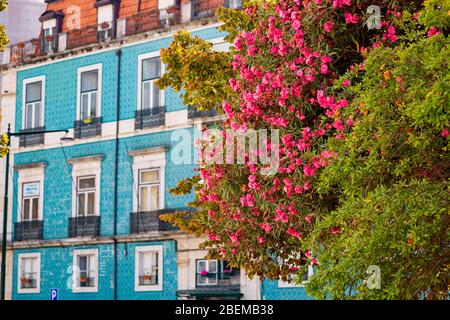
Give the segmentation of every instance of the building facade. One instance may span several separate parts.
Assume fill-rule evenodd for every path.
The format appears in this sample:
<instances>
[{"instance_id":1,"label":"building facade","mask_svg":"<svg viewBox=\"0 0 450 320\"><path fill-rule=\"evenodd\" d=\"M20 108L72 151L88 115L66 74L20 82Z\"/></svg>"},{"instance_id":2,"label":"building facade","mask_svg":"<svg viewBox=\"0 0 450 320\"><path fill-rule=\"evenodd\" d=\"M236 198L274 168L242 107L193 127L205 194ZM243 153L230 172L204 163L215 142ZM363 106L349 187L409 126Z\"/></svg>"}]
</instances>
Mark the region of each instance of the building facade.
<instances>
[{"instance_id":1,"label":"building facade","mask_svg":"<svg viewBox=\"0 0 450 320\"><path fill-rule=\"evenodd\" d=\"M195 175L195 138L204 124L222 119L211 112L199 112L182 104L179 94L171 90L159 91L154 82L165 72L159 57L161 48L169 47L175 32L185 30L212 42L221 50L226 46L213 14L218 6L240 7L240 1L185 1L47 0L47 9L41 16L42 30L39 39L11 46L2 72L15 72L15 106L14 131L28 134L12 139L13 175L11 205L11 242L12 258L11 287L13 299L142 299L305 299L304 289L279 281L262 281L248 278L243 270L230 267L226 261L205 260L206 252L197 246L203 240L182 233L159 219L160 215L182 210L190 210L187 205L195 195L175 196L168 191L181 179Z\"/></svg>"}]
</instances>

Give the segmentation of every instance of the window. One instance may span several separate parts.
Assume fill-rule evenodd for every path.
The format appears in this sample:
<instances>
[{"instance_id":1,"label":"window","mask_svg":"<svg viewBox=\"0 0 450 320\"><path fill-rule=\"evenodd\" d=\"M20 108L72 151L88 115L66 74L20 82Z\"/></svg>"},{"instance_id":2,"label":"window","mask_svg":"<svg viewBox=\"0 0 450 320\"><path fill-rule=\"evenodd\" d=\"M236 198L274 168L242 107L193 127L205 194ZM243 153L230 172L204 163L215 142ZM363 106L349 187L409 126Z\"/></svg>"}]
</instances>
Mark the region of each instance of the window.
<instances>
[{"instance_id":1,"label":"window","mask_svg":"<svg viewBox=\"0 0 450 320\"><path fill-rule=\"evenodd\" d=\"M19 275L18 284L18 293L40 293L40 253L31 253L27 254L18 254L18 277Z\"/></svg>"},{"instance_id":2,"label":"window","mask_svg":"<svg viewBox=\"0 0 450 320\"><path fill-rule=\"evenodd\" d=\"M96 176L91 176L89 177L79 177L77 183L77 208L78 208L77 212L78 216L92 216L96 214L95 206L96 202Z\"/></svg>"},{"instance_id":3,"label":"window","mask_svg":"<svg viewBox=\"0 0 450 320\"><path fill-rule=\"evenodd\" d=\"M26 93L25 116L25 129L29 129L38 128L42 126L41 114L42 102L42 82L41 81L37 82L26 84Z\"/></svg>"},{"instance_id":4,"label":"window","mask_svg":"<svg viewBox=\"0 0 450 320\"><path fill-rule=\"evenodd\" d=\"M164 187L165 183L165 166L166 162L165 158L166 150L164 147L157 147L145 149L131 150L127 153L133 158L133 212L137 213L164 209L165 202L165 191Z\"/></svg>"},{"instance_id":5,"label":"window","mask_svg":"<svg viewBox=\"0 0 450 320\"><path fill-rule=\"evenodd\" d=\"M77 120L81 120L85 123L91 123L88 121L101 116L101 88L102 68L102 64L95 65L81 68L78 69L78 83L77 116Z\"/></svg>"},{"instance_id":6,"label":"window","mask_svg":"<svg viewBox=\"0 0 450 320\"><path fill-rule=\"evenodd\" d=\"M156 85L156 81L161 77L161 63L159 57L147 59L142 61L142 101L141 103L142 109L149 109L161 106L161 99L160 92Z\"/></svg>"},{"instance_id":7,"label":"window","mask_svg":"<svg viewBox=\"0 0 450 320\"><path fill-rule=\"evenodd\" d=\"M93 249L91 250L80 250L74 251L74 264L75 268L74 277L73 276L74 281L73 292L98 292L98 249Z\"/></svg>"},{"instance_id":8,"label":"window","mask_svg":"<svg viewBox=\"0 0 450 320\"><path fill-rule=\"evenodd\" d=\"M150 169L146 170L139 170L139 201L140 209L139 211L143 212L150 211L154 211L159 209L159 199L160 179L159 177L160 173L159 169Z\"/></svg>"},{"instance_id":9,"label":"window","mask_svg":"<svg viewBox=\"0 0 450 320\"><path fill-rule=\"evenodd\" d=\"M44 53L55 52L56 50L56 33L57 35L56 29L56 25L55 27L51 27L43 29L43 51Z\"/></svg>"},{"instance_id":10,"label":"window","mask_svg":"<svg viewBox=\"0 0 450 320\"><path fill-rule=\"evenodd\" d=\"M197 286L201 286L216 285L218 284L218 260L198 260L197 262L197 266L196 271L197 275L196 280L197 278Z\"/></svg>"},{"instance_id":11,"label":"window","mask_svg":"<svg viewBox=\"0 0 450 320\"><path fill-rule=\"evenodd\" d=\"M288 281L279 280L278 283L278 287L281 288L292 288L303 287L308 280L309 282L309 278L313 275L314 271L313 267L310 264L308 267L308 271L303 275L303 279L301 284L297 284L295 281L295 274L291 274L288 280Z\"/></svg>"},{"instance_id":12,"label":"window","mask_svg":"<svg viewBox=\"0 0 450 320\"><path fill-rule=\"evenodd\" d=\"M74 182L72 185L72 218L81 217L100 216L100 182L102 161L104 156L100 154L98 155L94 155L68 159L68 161L72 166L72 179Z\"/></svg>"},{"instance_id":13,"label":"window","mask_svg":"<svg viewBox=\"0 0 450 320\"><path fill-rule=\"evenodd\" d=\"M22 221L34 221L39 220L39 212L40 190L40 182L34 182L30 183L22 183Z\"/></svg>"},{"instance_id":14,"label":"window","mask_svg":"<svg viewBox=\"0 0 450 320\"><path fill-rule=\"evenodd\" d=\"M103 41L108 40L112 38L112 31L113 31L112 27L115 20L114 15L114 5L112 4L107 4L109 5L105 5L98 7L97 15L98 31L98 37L99 41Z\"/></svg>"},{"instance_id":15,"label":"window","mask_svg":"<svg viewBox=\"0 0 450 320\"><path fill-rule=\"evenodd\" d=\"M136 247L135 252L135 291L149 291L162 290L163 272L163 246L146 246L144 247Z\"/></svg>"},{"instance_id":16,"label":"window","mask_svg":"<svg viewBox=\"0 0 450 320\"><path fill-rule=\"evenodd\" d=\"M97 115L97 106L98 84L98 70L92 70L94 71L89 71L81 73L81 112L80 119L83 120L91 118L95 118Z\"/></svg>"}]
</instances>

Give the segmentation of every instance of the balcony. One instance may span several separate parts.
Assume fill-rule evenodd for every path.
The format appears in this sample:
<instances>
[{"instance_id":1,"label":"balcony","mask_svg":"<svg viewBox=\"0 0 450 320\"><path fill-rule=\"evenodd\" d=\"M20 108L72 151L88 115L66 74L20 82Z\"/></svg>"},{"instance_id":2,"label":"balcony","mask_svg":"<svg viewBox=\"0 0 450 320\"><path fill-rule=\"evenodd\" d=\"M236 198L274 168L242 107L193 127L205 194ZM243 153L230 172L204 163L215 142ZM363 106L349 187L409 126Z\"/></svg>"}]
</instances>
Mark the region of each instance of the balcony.
<instances>
[{"instance_id":1,"label":"balcony","mask_svg":"<svg viewBox=\"0 0 450 320\"><path fill-rule=\"evenodd\" d=\"M155 6L151 9L141 11L133 15L125 17L118 17L116 21L106 22L64 32L58 32L55 29L55 35L51 35L34 39L9 46L6 51L2 64L17 64L26 63L34 58L43 57L56 53L101 43L106 41L123 38L145 32L161 30L170 26L182 23L187 23L194 20L213 17L217 8L224 6L225 7L239 9L242 7L242 0L194 0L185 2L181 5L179 1L174 0L173 5L163 9Z\"/></svg>"},{"instance_id":2,"label":"balcony","mask_svg":"<svg viewBox=\"0 0 450 320\"><path fill-rule=\"evenodd\" d=\"M70 50L79 47L92 44L108 41L114 39L116 34L116 23L112 21L110 22L104 22L98 25L94 25L79 29L72 30L66 33L66 48Z\"/></svg>"},{"instance_id":3,"label":"balcony","mask_svg":"<svg viewBox=\"0 0 450 320\"><path fill-rule=\"evenodd\" d=\"M157 127L165 125L165 107L164 106L160 107L156 107L148 109L140 110L135 110L135 130L139 130Z\"/></svg>"},{"instance_id":4,"label":"balcony","mask_svg":"<svg viewBox=\"0 0 450 320\"><path fill-rule=\"evenodd\" d=\"M174 231L179 229L166 222L160 220L160 216L162 215L179 211L192 211L192 208L180 208L178 209L164 209L155 211L145 212L134 212L130 214L130 234L140 234L149 232L160 231Z\"/></svg>"},{"instance_id":5,"label":"balcony","mask_svg":"<svg viewBox=\"0 0 450 320\"><path fill-rule=\"evenodd\" d=\"M15 223L14 230L14 241L20 241L39 240L43 240L43 221L24 221Z\"/></svg>"},{"instance_id":6,"label":"balcony","mask_svg":"<svg viewBox=\"0 0 450 320\"><path fill-rule=\"evenodd\" d=\"M188 106L188 119L194 119L199 118L212 117L217 115L217 111L215 110L198 110L197 107L193 106Z\"/></svg>"},{"instance_id":7,"label":"balcony","mask_svg":"<svg viewBox=\"0 0 450 320\"><path fill-rule=\"evenodd\" d=\"M19 136L19 147L26 147L40 145L44 144L44 133L35 133L37 134L25 135ZM46 129L43 127L38 127L40 128L27 129L21 130L20 133L27 133L43 131Z\"/></svg>"},{"instance_id":8,"label":"balcony","mask_svg":"<svg viewBox=\"0 0 450 320\"><path fill-rule=\"evenodd\" d=\"M86 237L96 237L100 235L100 216L87 216L85 217L73 217L69 218L69 228L68 232L69 234L69 238Z\"/></svg>"},{"instance_id":9,"label":"balcony","mask_svg":"<svg viewBox=\"0 0 450 320\"><path fill-rule=\"evenodd\" d=\"M80 139L98 136L100 136L102 132L102 117L96 117L98 118L93 118L82 120L75 121L74 126L74 135L75 139Z\"/></svg>"}]
</instances>

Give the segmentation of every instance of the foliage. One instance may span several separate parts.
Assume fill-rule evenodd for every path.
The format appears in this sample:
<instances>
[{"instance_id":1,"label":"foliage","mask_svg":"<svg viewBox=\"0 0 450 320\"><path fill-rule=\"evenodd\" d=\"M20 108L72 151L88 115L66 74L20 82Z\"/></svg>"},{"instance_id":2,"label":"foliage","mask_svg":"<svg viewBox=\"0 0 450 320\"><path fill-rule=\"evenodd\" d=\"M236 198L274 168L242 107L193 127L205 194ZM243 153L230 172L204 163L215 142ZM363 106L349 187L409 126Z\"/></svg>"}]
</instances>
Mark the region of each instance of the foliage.
<instances>
[{"instance_id":1,"label":"foliage","mask_svg":"<svg viewBox=\"0 0 450 320\"><path fill-rule=\"evenodd\" d=\"M226 259L245 268L250 275L256 274L276 279L286 277L303 263L316 263L316 257L298 254L307 250L302 240L312 229L319 210L332 211L338 204L335 195L321 196L314 191L317 174L326 166L332 154L321 146L334 131L342 131L351 124L351 118L333 118L349 103L344 99L337 99L327 95L340 73L361 60L360 49L374 42L391 44L396 41L395 31L390 28L391 16L379 30L366 31L363 21L366 17L366 6L363 2L339 1L300 1L284 0L271 3L251 3L241 12L229 10L219 12L219 18L227 22L223 28L230 34L229 40L234 42L230 53L215 53L205 41L182 34L177 35L169 49L161 52L168 71L161 81L162 87L171 86L176 90L185 89L184 100L187 104L210 108L223 101L223 107L226 118L221 135L226 138L227 130L244 133L251 129L279 129L281 140L279 171L272 177L259 173L267 164L250 162L248 152L246 165L201 162L200 178L181 182L175 193L186 192L195 189L198 198L192 205L200 209L193 218L182 213L166 219L195 234L207 234L210 240L203 245L212 249L210 255ZM209 148L215 137L209 137L201 147L201 151L210 150L214 159L216 151ZM376 1L384 9L393 9L399 4L391 1ZM265 144L274 150L277 142L269 140ZM414 6L415 2L411 1L406 6Z\"/></svg>"},{"instance_id":2,"label":"foliage","mask_svg":"<svg viewBox=\"0 0 450 320\"><path fill-rule=\"evenodd\" d=\"M0 25L0 51L3 51L7 44L8 44L8 40L6 34L5 26L4 25ZM2 157L8 152L7 148L7 144L8 140L6 135L0 135L0 157ZM5 0L0 0L0 12L6 10L7 6L7 1Z\"/></svg>"},{"instance_id":3,"label":"foliage","mask_svg":"<svg viewBox=\"0 0 450 320\"><path fill-rule=\"evenodd\" d=\"M449 247L450 223L449 179L450 166L448 130L450 123L450 42L448 37L441 33L431 34L426 38L414 36L409 45L392 48L380 47L369 53L364 64L365 73L354 72L344 76L356 84L345 89L341 96L353 101L342 113L355 117L354 124L341 140L332 139L328 141L328 148L339 155L321 174L318 191L323 194L334 193L339 199L339 209L321 217L308 241L313 252L320 257L320 266L312 280L307 286L310 293L320 297L330 296L334 298L387 299L448 298ZM369 290L364 280L370 276L365 272L369 265L379 266L381 273L381 290ZM425 10L421 17L427 29L433 27L434 20L428 20L429 13ZM448 25L449 15L441 22L441 26ZM338 232L330 235L329 228L338 228Z\"/></svg>"}]
</instances>

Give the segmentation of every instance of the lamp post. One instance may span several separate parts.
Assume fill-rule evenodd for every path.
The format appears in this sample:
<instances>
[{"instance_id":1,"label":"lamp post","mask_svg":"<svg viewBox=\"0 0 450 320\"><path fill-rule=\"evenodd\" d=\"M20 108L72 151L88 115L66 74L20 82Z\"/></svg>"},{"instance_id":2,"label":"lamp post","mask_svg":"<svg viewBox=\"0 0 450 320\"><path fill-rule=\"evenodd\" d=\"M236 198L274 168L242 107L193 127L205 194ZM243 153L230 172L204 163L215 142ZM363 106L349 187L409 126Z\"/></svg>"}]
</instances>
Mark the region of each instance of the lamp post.
<instances>
[{"instance_id":1,"label":"lamp post","mask_svg":"<svg viewBox=\"0 0 450 320\"><path fill-rule=\"evenodd\" d=\"M6 250L7 242L8 208L8 193L9 185L8 187L9 179L9 169L10 153L8 150L6 157L5 187L4 194L3 219L2 249L1 268L0 300L5 300L5 292L6 282L5 284L6 276ZM64 132L67 134L70 130L55 130L41 131L27 132L11 133L11 124L8 124L7 139L8 137L7 147L10 148L11 144L11 137L21 136L50 133L60 132Z\"/></svg>"}]
</instances>

